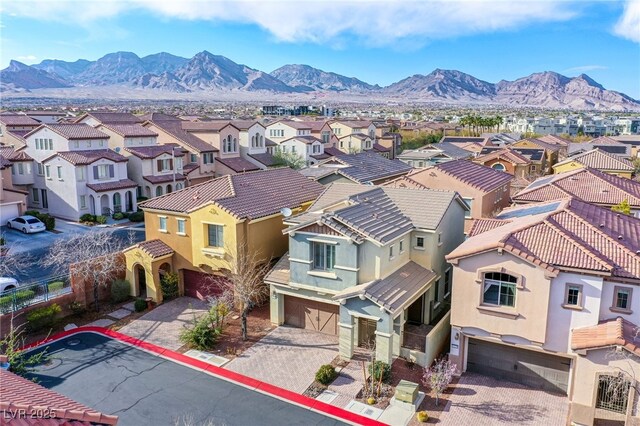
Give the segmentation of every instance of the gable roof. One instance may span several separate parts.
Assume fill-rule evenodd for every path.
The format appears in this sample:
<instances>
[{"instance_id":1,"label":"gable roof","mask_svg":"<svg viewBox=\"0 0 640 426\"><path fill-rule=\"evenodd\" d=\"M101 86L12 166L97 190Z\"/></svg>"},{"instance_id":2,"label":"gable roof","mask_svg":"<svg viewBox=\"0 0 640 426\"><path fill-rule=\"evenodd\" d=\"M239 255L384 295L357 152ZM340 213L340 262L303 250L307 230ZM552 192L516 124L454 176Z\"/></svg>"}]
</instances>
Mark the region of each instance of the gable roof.
<instances>
[{"instance_id":1,"label":"gable roof","mask_svg":"<svg viewBox=\"0 0 640 426\"><path fill-rule=\"evenodd\" d=\"M176 116L166 114L162 113L155 112L153 113L148 113L143 115L139 117L142 121L149 121L153 122L170 120L171 121L182 121L181 119Z\"/></svg>"},{"instance_id":2,"label":"gable roof","mask_svg":"<svg viewBox=\"0 0 640 426\"><path fill-rule=\"evenodd\" d=\"M142 123L144 120L140 117L134 115L130 113L119 112L103 111L95 111L84 114L74 121L78 123L86 117L88 116L92 117L98 121L103 124L125 124Z\"/></svg>"},{"instance_id":3,"label":"gable roof","mask_svg":"<svg viewBox=\"0 0 640 426\"><path fill-rule=\"evenodd\" d=\"M529 164L530 160L526 157L522 155L517 152L507 148L497 150L477 157L473 160L476 162L483 163L496 159L498 159L506 161L516 165Z\"/></svg>"},{"instance_id":4,"label":"gable roof","mask_svg":"<svg viewBox=\"0 0 640 426\"><path fill-rule=\"evenodd\" d=\"M128 161L127 158L109 149L99 149L97 150L67 151L58 152L43 160L43 163L48 161L58 156L59 156L74 165L88 165L101 159L107 159L116 162L124 162Z\"/></svg>"},{"instance_id":5,"label":"gable roof","mask_svg":"<svg viewBox=\"0 0 640 426\"><path fill-rule=\"evenodd\" d=\"M174 250L164 242L158 239L153 239L151 240L144 241L130 247L125 250L126 251L136 248L140 249L153 259L154 259L174 254Z\"/></svg>"},{"instance_id":6,"label":"gable roof","mask_svg":"<svg viewBox=\"0 0 640 426\"><path fill-rule=\"evenodd\" d=\"M272 123L267 124L267 128L273 125L277 124L281 124L286 125L297 130L311 130L311 127L308 122L295 121L286 119L281 119L283 120L279 120Z\"/></svg>"},{"instance_id":7,"label":"gable roof","mask_svg":"<svg viewBox=\"0 0 640 426\"><path fill-rule=\"evenodd\" d=\"M141 208L184 213L188 213L199 209L207 205L214 204L238 218L246 218L250 220L279 213L282 208L295 208L312 201L323 191L324 187L316 182L309 180L296 171L288 168L276 168L234 175L229 175L214 179L145 201L139 204Z\"/></svg>"},{"instance_id":8,"label":"gable roof","mask_svg":"<svg viewBox=\"0 0 640 426\"><path fill-rule=\"evenodd\" d=\"M417 170L410 173L407 177L421 184L426 185L426 183L421 182L422 178L427 176L435 170L440 172L471 187L475 188L486 193L502 187L510 183L514 179L513 175L493 169L489 167L466 160L457 160L441 163L431 168Z\"/></svg>"},{"instance_id":9,"label":"gable roof","mask_svg":"<svg viewBox=\"0 0 640 426\"><path fill-rule=\"evenodd\" d=\"M22 114L0 114L0 122L8 126L27 126L36 127L40 125L40 122L26 115Z\"/></svg>"},{"instance_id":10,"label":"gable roof","mask_svg":"<svg viewBox=\"0 0 640 426\"><path fill-rule=\"evenodd\" d=\"M454 262L461 258L492 250L503 250L555 273L561 270L581 270L586 273L639 280L640 274L640 219L614 212L574 198L567 199L532 205L519 206L505 210L495 218L506 222L501 226L493 227L491 232L476 233L459 246L447 256L447 260Z\"/></svg>"},{"instance_id":11,"label":"gable roof","mask_svg":"<svg viewBox=\"0 0 640 426\"><path fill-rule=\"evenodd\" d=\"M191 132L195 132L199 131L204 132L219 132L225 128L230 126L235 129L240 130L228 121L218 120L214 120L212 121L200 121L196 122L188 121L182 121L182 128L187 131Z\"/></svg>"},{"instance_id":12,"label":"gable roof","mask_svg":"<svg viewBox=\"0 0 640 426\"><path fill-rule=\"evenodd\" d=\"M134 155L139 158L144 159L152 159L164 154L172 154L173 151L173 157L181 157L185 155L185 153L180 145L173 143L165 144L145 146L134 147L125 147L124 150Z\"/></svg>"},{"instance_id":13,"label":"gable roof","mask_svg":"<svg viewBox=\"0 0 640 426\"><path fill-rule=\"evenodd\" d=\"M186 131L182 127L182 121L178 119L176 120L169 119L167 120L163 120L148 122L150 124L155 126L172 136L197 152L218 152L219 150L212 145Z\"/></svg>"},{"instance_id":14,"label":"gable roof","mask_svg":"<svg viewBox=\"0 0 640 426\"><path fill-rule=\"evenodd\" d=\"M253 171L261 169L253 163L241 157L237 157L225 158L219 157L221 158L216 158L216 161L224 165L232 170L237 173Z\"/></svg>"},{"instance_id":15,"label":"gable roof","mask_svg":"<svg viewBox=\"0 0 640 426\"><path fill-rule=\"evenodd\" d=\"M308 145L311 144L318 142L318 143L322 143L322 140L312 135L298 135L300 136L295 136L282 141L283 142L279 142L282 143L290 141L297 140L304 143Z\"/></svg>"},{"instance_id":16,"label":"gable roof","mask_svg":"<svg viewBox=\"0 0 640 426\"><path fill-rule=\"evenodd\" d=\"M573 329L571 339L571 346L572 350L585 350L605 348L613 346L620 346L640 357L640 337L638 326L620 317L601 322L597 325Z\"/></svg>"},{"instance_id":17,"label":"gable roof","mask_svg":"<svg viewBox=\"0 0 640 426\"><path fill-rule=\"evenodd\" d=\"M336 172L358 183L366 183L400 175L405 174L412 170L412 167L398 160L391 160L377 154L368 152L362 152L354 154L343 154L332 157L339 163L347 167L340 168L336 169Z\"/></svg>"},{"instance_id":18,"label":"gable roof","mask_svg":"<svg viewBox=\"0 0 640 426\"><path fill-rule=\"evenodd\" d=\"M604 151L598 148L591 149L592 150L572 156L563 161L558 163L553 166L554 169L562 165L568 164L572 162L575 162L587 167L603 170L607 170L631 172L634 170L633 164L629 161L618 156Z\"/></svg>"},{"instance_id":19,"label":"gable roof","mask_svg":"<svg viewBox=\"0 0 640 426\"><path fill-rule=\"evenodd\" d=\"M154 137L159 135L150 129L147 128L137 123L132 124L103 124L103 126L124 137Z\"/></svg>"},{"instance_id":20,"label":"gable roof","mask_svg":"<svg viewBox=\"0 0 640 426\"><path fill-rule=\"evenodd\" d=\"M543 149L550 150L548 151L554 152L558 151L560 148L560 146L556 144L550 143L540 139L534 138L528 138L515 142L514 146L520 144L518 143L529 142Z\"/></svg>"},{"instance_id":21,"label":"gable roof","mask_svg":"<svg viewBox=\"0 0 640 426\"><path fill-rule=\"evenodd\" d=\"M111 138L110 136L86 124L43 124L24 135L25 138L34 134L43 128L48 128L69 140L107 139Z\"/></svg>"},{"instance_id":22,"label":"gable roof","mask_svg":"<svg viewBox=\"0 0 640 426\"><path fill-rule=\"evenodd\" d=\"M536 138L539 140L550 144L557 145L561 147L568 147L572 142L571 140L561 137L554 135L552 135L548 134L550 135L546 135Z\"/></svg>"},{"instance_id":23,"label":"gable roof","mask_svg":"<svg viewBox=\"0 0 640 426\"><path fill-rule=\"evenodd\" d=\"M512 200L517 203L543 202L573 196L590 203L607 206L618 204L626 199L632 207L640 209L640 182L608 174L592 168L582 168L571 171L543 177L537 179L517 194L512 196Z\"/></svg>"}]
</instances>

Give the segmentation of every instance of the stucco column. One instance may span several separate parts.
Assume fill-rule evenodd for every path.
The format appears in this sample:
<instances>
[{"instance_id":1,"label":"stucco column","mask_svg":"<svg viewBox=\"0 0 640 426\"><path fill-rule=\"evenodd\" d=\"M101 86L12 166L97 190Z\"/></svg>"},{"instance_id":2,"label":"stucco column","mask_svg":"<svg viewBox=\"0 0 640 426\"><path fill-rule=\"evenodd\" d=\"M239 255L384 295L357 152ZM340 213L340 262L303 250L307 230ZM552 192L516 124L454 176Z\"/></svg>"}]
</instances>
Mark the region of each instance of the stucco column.
<instances>
[{"instance_id":1,"label":"stucco column","mask_svg":"<svg viewBox=\"0 0 640 426\"><path fill-rule=\"evenodd\" d=\"M274 285L270 285L270 320L272 325L278 326L284 324L284 295L276 292L277 291Z\"/></svg>"},{"instance_id":2,"label":"stucco column","mask_svg":"<svg viewBox=\"0 0 640 426\"><path fill-rule=\"evenodd\" d=\"M353 358L354 346L355 329L354 326L354 318L346 312L346 308L342 306L340 308L339 339L339 355L344 358L349 359Z\"/></svg>"},{"instance_id":3,"label":"stucco column","mask_svg":"<svg viewBox=\"0 0 640 426\"><path fill-rule=\"evenodd\" d=\"M375 332L376 336L376 359L384 362L390 364L392 360L393 340L393 320L387 315L383 315L382 320L378 321Z\"/></svg>"}]
</instances>

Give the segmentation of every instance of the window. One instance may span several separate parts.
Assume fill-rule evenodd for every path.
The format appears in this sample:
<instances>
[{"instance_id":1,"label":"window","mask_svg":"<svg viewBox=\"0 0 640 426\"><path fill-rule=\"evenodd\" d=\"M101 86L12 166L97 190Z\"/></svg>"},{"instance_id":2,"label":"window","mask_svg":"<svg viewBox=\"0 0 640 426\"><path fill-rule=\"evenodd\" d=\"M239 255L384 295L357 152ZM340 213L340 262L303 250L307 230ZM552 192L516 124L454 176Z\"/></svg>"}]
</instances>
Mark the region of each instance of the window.
<instances>
[{"instance_id":1,"label":"window","mask_svg":"<svg viewBox=\"0 0 640 426\"><path fill-rule=\"evenodd\" d=\"M334 269L335 261L335 245L322 243L314 242L312 248L313 246L313 265L314 269L321 270L326 270L331 271Z\"/></svg>"},{"instance_id":2,"label":"window","mask_svg":"<svg viewBox=\"0 0 640 426\"><path fill-rule=\"evenodd\" d=\"M18 163L18 174L23 175L24 173L24 167L23 163L19 162L21 163ZM13 167L12 168L13 170Z\"/></svg>"},{"instance_id":3,"label":"window","mask_svg":"<svg viewBox=\"0 0 640 426\"><path fill-rule=\"evenodd\" d=\"M506 171L506 169L504 165L500 163L495 163L492 167L493 169L504 172Z\"/></svg>"},{"instance_id":4,"label":"window","mask_svg":"<svg viewBox=\"0 0 640 426\"><path fill-rule=\"evenodd\" d=\"M313 153L316 154L320 153L320 147L321 149L320 145L313 145Z\"/></svg>"},{"instance_id":5,"label":"window","mask_svg":"<svg viewBox=\"0 0 640 426\"><path fill-rule=\"evenodd\" d=\"M451 289L451 268L450 268L445 271L444 285L444 289L445 297L450 293Z\"/></svg>"},{"instance_id":6,"label":"window","mask_svg":"<svg viewBox=\"0 0 640 426\"><path fill-rule=\"evenodd\" d=\"M78 141L74 141L74 148L79 148L79 143Z\"/></svg>"},{"instance_id":7,"label":"window","mask_svg":"<svg viewBox=\"0 0 640 426\"><path fill-rule=\"evenodd\" d=\"M177 219L177 233L181 234L185 234L186 232L185 233L186 225L185 227L186 222L185 219Z\"/></svg>"},{"instance_id":8,"label":"window","mask_svg":"<svg viewBox=\"0 0 640 426\"><path fill-rule=\"evenodd\" d=\"M45 167L45 175L47 179L51 179L50 168L49 164L48 166L47 164Z\"/></svg>"},{"instance_id":9,"label":"window","mask_svg":"<svg viewBox=\"0 0 640 426\"><path fill-rule=\"evenodd\" d=\"M483 283L484 287L483 298L483 303L501 306L515 307L515 297L517 278L508 274L496 272L491 272L489 273L485 273Z\"/></svg>"},{"instance_id":10,"label":"window","mask_svg":"<svg viewBox=\"0 0 640 426\"><path fill-rule=\"evenodd\" d=\"M392 244L389 248L389 259L393 259L394 257L394 248Z\"/></svg>"},{"instance_id":11,"label":"window","mask_svg":"<svg viewBox=\"0 0 640 426\"><path fill-rule=\"evenodd\" d=\"M404 252L404 240L401 240L399 243L399 252L402 253Z\"/></svg>"},{"instance_id":12,"label":"window","mask_svg":"<svg viewBox=\"0 0 640 426\"><path fill-rule=\"evenodd\" d=\"M57 176L59 180L61 180L63 179L62 170L62 166L57 166Z\"/></svg>"},{"instance_id":13,"label":"window","mask_svg":"<svg viewBox=\"0 0 640 426\"><path fill-rule=\"evenodd\" d=\"M197 163L197 155L192 153L191 155L190 153L190 162L193 163Z\"/></svg>"},{"instance_id":14,"label":"window","mask_svg":"<svg viewBox=\"0 0 640 426\"><path fill-rule=\"evenodd\" d=\"M582 285L572 284L567 284L565 292L565 306L572 307L582 307Z\"/></svg>"},{"instance_id":15,"label":"window","mask_svg":"<svg viewBox=\"0 0 640 426\"><path fill-rule=\"evenodd\" d=\"M85 174L85 167L80 167L76 168L76 177L77 181L83 181L86 179Z\"/></svg>"},{"instance_id":16,"label":"window","mask_svg":"<svg viewBox=\"0 0 640 426\"><path fill-rule=\"evenodd\" d=\"M162 186L158 186L157 188L156 186L156 196L160 196L163 195L163 190Z\"/></svg>"},{"instance_id":17,"label":"window","mask_svg":"<svg viewBox=\"0 0 640 426\"><path fill-rule=\"evenodd\" d=\"M599 409L611 411L623 414L627 412L628 399L631 386L631 382L622 377L615 375L603 375L598 375L598 386L596 402L596 408Z\"/></svg>"},{"instance_id":18,"label":"window","mask_svg":"<svg viewBox=\"0 0 640 426\"><path fill-rule=\"evenodd\" d=\"M86 209L86 197L85 195L81 195L80 198L80 208L82 209Z\"/></svg>"},{"instance_id":19,"label":"window","mask_svg":"<svg viewBox=\"0 0 640 426\"><path fill-rule=\"evenodd\" d=\"M212 152L205 152L207 153L202 153L203 164L213 164L214 162L214 157Z\"/></svg>"},{"instance_id":20,"label":"window","mask_svg":"<svg viewBox=\"0 0 640 426\"><path fill-rule=\"evenodd\" d=\"M471 218L471 211L473 203L473 199L469 198L463 198L463 200L467 205L469 210L467 211L465 211L465 218Z\"/></svg>"},{"instance_id":21,"label":"window","mask_svg":"<svg viewBox=\"0 0 640 426\"><path fill-rule=\"evenodd\" d=\"M115 177L114 176L114 165L104 164L96 166L93 167L93 169L94 179L101 180L111 178Z\"/></svg>"},{"instance_id":22,"label":"window","mask_svg":"<svg viewBox=\"0 0 640 426\"><path fill-rule=\"evenodd\" d=\"M295 145L291 147L291 151L292 153L296 153L296 147Z\"/></svg>"},{"instance_id":23,"label":"window","mask_svg":"<svg viewBox=\"0 0 640 426\"><path fill-rule=\"evenodd\" d=\"M442 235L441 231L438 235L438 243L439 245L442 244Z\"/></svg>"},{"instance_id":24,"label":"window","mask_svg":"<svg viewBox=\"0 0 640 426\"><path fill-rule=\"evenodd\" d=\"M32 188L32 197L33 203L39 203L39 190L36 188Z\"/></svg>"},{"instance_id":25,"label":"window","mask_svg":"<svg viewBox=\"0 0 640 426\"><path fill-rule=\"evenodd\" d=\"M612 309L615 311L630 312L631 304L632 289L627 287L616 286L614 289L614 297Z\"/></svg>"},{"instance_id":26,"label":"window","mask_svg":"<svg viewBox=\"0 0 640 426\"><path fill-rule=\"evenodd\" d=\"M173 168L173 163L172 159L158 159L157 162L157 168L159 172L168 171L172 170Z\"/></svg>"},{"instance_id":27,"label":"window","mask_svg":"<svg viewBox=\"0 0 640 426\"><path fill-rule=\"evenodd\" d=\"M223 232L223 225L216 225L211 224L207 225L208 229L208 247L224 247Z\"/></svg>"},{"instance_id":28,"label":"window","mask_svg":"<svg viewBox=\"0 0 640 426\"><path fill-rule=\"evenodd\" d=\"M44 174L44 167L42 163L37 163L37 171L38 175L43 176Z\"/></svg>"},{"instance_id":29,"label":"window","mask_svg":"<svg viewBox=\"0 0 640 426\"><path fill-rule=\"evenodd\" d=\"M416 247L420 248L424 248L424 237L416 237Z\"/></svg>"},{"instance_id":30,"label":"window","mask_svg":"<svg viewBox=\"0 0 640 426\"><path fill-rule=\"evenodd\" d=\"M167 231L167 217L159 216L159 227L160 231Z\"/></svg>"},{"instance_id":31,"label":"window","mask_svg":"<svg viewBox=\"0 0 640 426\"><path fill-rule=\"evenodd\" d=\"M322 142L326 144L327 143L329 143L330 137L330 132L328 131L322 131Z\"/></svg>"}]
</instances>

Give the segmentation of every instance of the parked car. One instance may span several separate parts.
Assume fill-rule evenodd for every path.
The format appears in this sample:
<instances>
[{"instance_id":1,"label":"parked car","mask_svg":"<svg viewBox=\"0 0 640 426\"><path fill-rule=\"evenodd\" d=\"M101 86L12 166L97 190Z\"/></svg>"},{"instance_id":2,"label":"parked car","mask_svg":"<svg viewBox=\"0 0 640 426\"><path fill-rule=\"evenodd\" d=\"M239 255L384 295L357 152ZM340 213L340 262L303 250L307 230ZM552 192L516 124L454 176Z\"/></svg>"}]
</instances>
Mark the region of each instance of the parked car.
<instances>
[{"instance_id":1,"label":"parked car","mask_svg":"<svg viewBox=\"0 0 640 426\"><path fill-rule=\"evenodd\" d=\"M45 224L34 216L25 215L13 219L8 221L7 226L9 228L18 230L24 233L34 233L41 232L46 230Z\"/></svg>"},{"instance_id":2,"label":"parked car","mask_svg":"<svg viewBox=\"0 0 640 426\"><path fill-rule=\"evenodd\" d=\"M0 277L0 294L18 287L18 283L16 279L8 277Z\"/></svg>"}]
</instances>

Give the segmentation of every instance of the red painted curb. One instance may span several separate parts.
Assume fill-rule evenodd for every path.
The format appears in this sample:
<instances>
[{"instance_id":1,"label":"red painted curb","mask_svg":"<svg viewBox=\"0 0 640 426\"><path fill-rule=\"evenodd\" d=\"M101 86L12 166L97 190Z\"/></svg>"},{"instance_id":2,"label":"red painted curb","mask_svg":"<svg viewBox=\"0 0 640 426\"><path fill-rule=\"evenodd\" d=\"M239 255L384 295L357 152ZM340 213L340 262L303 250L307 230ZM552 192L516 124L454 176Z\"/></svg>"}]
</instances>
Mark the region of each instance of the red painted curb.
<instances>
[{"instance_id":1,"label":"red painted curb","mask_svg":"<svg viewBox=\"0 0 640 426\"><path fill-rule=\"evenodd\" d=\"M230 382L288 402L344 421L353 424L367 426L388 426L386 424L328 404L317 400L229 370L207 363L118 332L100 327L84 326L61 332L39 342L24 346L21 350L30 350L56 341L77 333L88 332L93 332L158 355L178 363L185 364L193 368L218 377Z\"/></svg>"}]
</instances>

